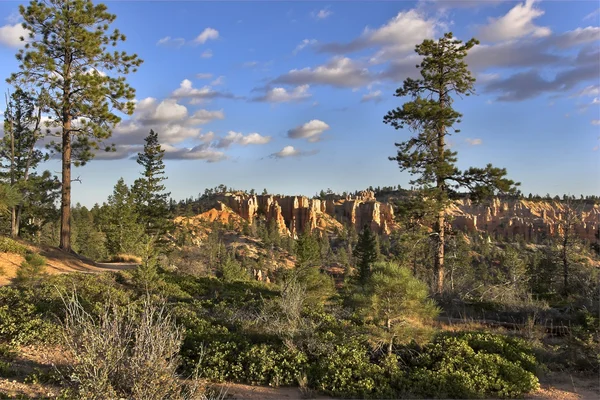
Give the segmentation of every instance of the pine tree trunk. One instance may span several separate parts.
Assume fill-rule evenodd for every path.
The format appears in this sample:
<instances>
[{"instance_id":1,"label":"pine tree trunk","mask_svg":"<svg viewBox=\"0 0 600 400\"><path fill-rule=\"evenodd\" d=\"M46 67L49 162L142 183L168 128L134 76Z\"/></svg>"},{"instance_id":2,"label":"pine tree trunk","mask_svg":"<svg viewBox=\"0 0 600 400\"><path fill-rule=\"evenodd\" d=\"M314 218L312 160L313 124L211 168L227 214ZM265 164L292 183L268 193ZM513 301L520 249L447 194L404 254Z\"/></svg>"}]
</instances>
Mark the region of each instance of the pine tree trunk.
<instances>
[{"instance_id":1,"label":"pine tree trunk","mask_svg":"<svg viewBox=\"0 0 600 400\"><path fill-rule=\"evenodd\" d=\"M563 294L567 296L569 291L568 288L568 279L569 275L568 266L568 250L569 240L568 236L569 232L568 231L568 227L565 228L564 236L562 253L563 271Z\"/></svg>"},{"instance_id":2,"label":"pine tree trunk","mask_svg":"<svg viewBox=\"0 0 600 400\"><path fill-rule=\"evenodd\" d=\"M69 252L71 251L71 226L70 222L71 184L71 138L70 134L71 124L71 116L66 116L63 123L62 152L62 177L61 200L61 220L60 243L59 247L64 251Z\"/></svg>"},{"instance_id":3,"label":"pine tree trunk","mask_svg":"<svg viewBox=\"0 0 600 400\"><path fill-rule=\"evenodd\" d=\"M391 333L391 321L388 317L386 324L387 329L390 335L390 339L388 345L388 350L387 348L388 355L391 355L393 350L393 345L394 337Z\"/></svg>"},{"instance_id":4,"label":"pine tree trunk","mask_svg":"<svg viewBox=\"0 0 600 400\"><path fill-rule=\"evenodd\" d=\"M23 208L21 204L19 204L16 209L16 212L14 226L14 236L19 236L20 232L20 224L22 212L22 208Z\"/></svg>"},{"instance_id":5,"label":"pine tree trunk","mask_svg":"<svg viewBox=\"0 0 600 400\"><path fill-rule=\"evenodd\" d=\"M444 266L445 256L444 252L445 242L445 213L442 211L440 211L437 218L436 225L436 233L438 233L437 248L435 259L434 268L434 284L435 290L437 294L441 294L443 292L444 278Z\"/></svg>"}]
</instances>

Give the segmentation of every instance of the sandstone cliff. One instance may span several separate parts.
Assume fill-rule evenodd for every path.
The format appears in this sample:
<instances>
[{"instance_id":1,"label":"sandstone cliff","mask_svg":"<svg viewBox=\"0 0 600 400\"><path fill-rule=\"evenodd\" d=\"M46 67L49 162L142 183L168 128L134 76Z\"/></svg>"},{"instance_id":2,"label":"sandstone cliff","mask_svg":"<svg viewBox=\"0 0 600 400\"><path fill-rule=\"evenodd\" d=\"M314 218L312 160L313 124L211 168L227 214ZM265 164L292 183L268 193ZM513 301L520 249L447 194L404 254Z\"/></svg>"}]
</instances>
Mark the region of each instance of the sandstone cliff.
<instances>
[{"instance_id":1,"label":"sandstone cliff","mask_svg":"<svg viewBox=\"0 0 600 400\"><path fill-rule=\"evenodd\" d=\"M390 204L378 202L371 191L365 191L354 197L349 197L342 199L329 198L324 200L318 199L312 199L302 196L251 195L243 193L227 193L220 196L218 200L251 224L260 216L264 216L268 222L274 221L280 232L284 234L296 237L306 230L332 231L343 228L343 224L349 223L359 230L366 224L374 231L383 234L389 234L394 227L394 215L393 208Z\"/></svg>"},{"instance_id":2,"label":"sandstone cliff","mask_svg":"<svg viewBox=\"0 0 600 400\"><path fill-rule=\"evenodd\" d=\"M564 223L567 211L565 203L554 201L503 200L496 198L484 204L474 204L468 199L457 201L449 210L449 214L453 217L452 226L458 230L487 232L492 235L507 238L511 238L517 235L521 235L527 240L536 240L555 235L559 233ZM574 233L583 240L595 241L595 235L600 225L600 206L591 204L579 204L571 206L577 216L577 220L574 226Z\"/></svg>"}]
</instances>

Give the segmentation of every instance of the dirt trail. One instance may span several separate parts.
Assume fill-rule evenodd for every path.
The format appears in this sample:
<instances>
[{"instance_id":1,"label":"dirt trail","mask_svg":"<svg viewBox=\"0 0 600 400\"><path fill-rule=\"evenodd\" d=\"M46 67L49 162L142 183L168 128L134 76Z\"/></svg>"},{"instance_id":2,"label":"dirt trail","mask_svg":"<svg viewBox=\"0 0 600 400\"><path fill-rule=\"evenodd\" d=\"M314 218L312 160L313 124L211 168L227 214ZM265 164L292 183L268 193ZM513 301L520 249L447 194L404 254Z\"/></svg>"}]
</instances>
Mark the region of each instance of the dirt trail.
<instances>
[{"instance_id":1,"label":"dirt trail","mask_svg":"<svg viewBox=\"0 0 600 400\"><path fill-rule=\"evenodd\" d=\"M72 254L68 254L58 249L47 246L42 246L38 247L23 243L27 247L32 251L38 253L46 258L46 273L51 275L76 272L87 273L100 273L108 271L118 271L135 268L138 264L128 263L94 263L93 261L78 257ZM0 275L0 286L10 284L11 280L16 276L16 272L20 264L24 261L24 257L18 254L12 253L4 253L0 252L0 270L3 272Z\"/></svg>"}]
</instances>

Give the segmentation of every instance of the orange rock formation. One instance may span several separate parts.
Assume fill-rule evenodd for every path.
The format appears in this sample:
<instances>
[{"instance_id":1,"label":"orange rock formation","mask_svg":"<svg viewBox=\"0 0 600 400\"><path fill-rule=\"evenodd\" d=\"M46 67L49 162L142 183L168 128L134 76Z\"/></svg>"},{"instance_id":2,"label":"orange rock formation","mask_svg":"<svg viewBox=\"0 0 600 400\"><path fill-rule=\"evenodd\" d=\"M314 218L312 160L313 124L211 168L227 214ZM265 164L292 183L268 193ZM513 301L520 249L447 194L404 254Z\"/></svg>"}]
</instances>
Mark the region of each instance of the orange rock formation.
<instances>
[{"instance_id":1,"label":"orange rock formation","mask_svg":"<svg viewBox=\"0 0 600 400\"><path fill-rule=\"evenodd\" d=\"M297 196L250 195L243 193L226 193L219 200L251 224L260 215L264 215L267 221L274 221L280 232L296 237L305 230L332 230L336 228L341 229L344 223L349 223L360 230L366 223L373 231L383 234L389 234L394 226L394 217L392 205L377 202L372 191L360 192L358 197L338 200L330 199L323 200Z\"/></svg>"},{"instance_id":2,"label":"orange rock formation","mask_svg":"<svg viewBox=\"0 0 600 400\"><path fill-rule=\"evenodd\" d=\"M555 235L561 231L567 210L565 204L558 202L518 200L501 200L496 198L486 204L473 204L469 199L458 201L449 209L449 213L453 218L452 225L455 229L470 231L481 231L502 237L512 237L516 235L523 235L527 241ZM600 206L587 204L585 205L574 205L573 208L578 217L574 227L575 234L583 240L595 241L595 235L600 225Z\"/></svg>"}]
</instances>

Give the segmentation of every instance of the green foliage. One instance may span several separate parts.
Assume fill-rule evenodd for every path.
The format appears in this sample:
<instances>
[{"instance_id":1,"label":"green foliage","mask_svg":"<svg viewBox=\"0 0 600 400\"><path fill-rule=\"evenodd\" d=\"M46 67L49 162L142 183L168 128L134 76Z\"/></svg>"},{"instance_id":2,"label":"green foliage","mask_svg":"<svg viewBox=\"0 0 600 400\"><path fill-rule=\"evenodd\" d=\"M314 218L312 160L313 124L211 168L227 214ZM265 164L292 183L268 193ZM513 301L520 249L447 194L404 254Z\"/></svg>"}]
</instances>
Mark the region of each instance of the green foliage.
<instances>
[{"instance_id":1,"label":"green foliage","mask_svg":"<svg viewBox=\"0 0 600 400\"><path fill-rule=\"evenodd\" d=\"M0 252L7 253L13 253L23 255L25 255L28 250L27 247L12 239L4 236L0 236Z\"/></svg>"},{"instance_id":2,"label":"green foliage","mask_svg":"<svg viewBox=\"0 0 600 400\"><path fill-rule=\"evenodd\" d=\"M499 192L515 192L516 183L505 178L506 170L493 167L490 163L484 168L470 168L462 172L456 167L457 153L450 150L447 144L447 137L451 135L450 131L458 132L455 126L463 115L452 108L453 99L452 95L469 95L474 93L474 79L464 60L471 49L479 42L474 38L465 43L454 38L451 32L436 41L428 39L415 47L416 54L424 57L419 65L421 79L406 78L402 87L397 89L395 96L400 97L410 96L412 100L389 112L384 117L384 123L390 124L396 129L407 128L417 134L404 142L396 143L397 155L389 160L396 161L402 171L408 171L417 178L410 181L410 185L415 185L422 191L423 197L428 198L426 214L436 215L434 230L436 234L437 250L434 266L434 285L436 292L441 293L444 287L445 210L459 189L466 188L473 199L479 200Z\"/></svg>"},{"instance_id":3,"label":"green foliage","mask_svg":"<svg viewBox=\"0 0 600 400\"><path fill-rule=\"evenodd\" d=\"M57 0L51 2L32 0L28 6L20 5L19 11L23 19L23 28L28 32L25 46L16 55L20 71L12 74L7 81L11 84L36 91L44 110L48 114L47 131L52 127L60 127L60 142L52 141L48 147L53 151L62 154L61 219L60 245L63 250L70 251L71 164L83 165L94 157L95 151L99 150L103 141L111 136L113 127L122 120L118 113L133 114L135 90L126 83L125 75L136 71L143 61L135 55L129 55L124 51L109 52L109 47L115 47L126 38L117 30L109 32L110 24L114 22L116 16L107 12L105 4L95 4L90 0ZM108 151L115 149L111 146L104 148Z\"/></svg>"},{"instance_id":4,"label":"green foliage","mask_svg":"<svg viewBox=\"0 0 600 400\"><path fill-rule=\"evenodd\" d=\"M249 280L250 276L248 272L240 262L231 254L227 254L223 262L220 263L219 270L220 274L223 280L226 282L242 281Z\"/></svg>"},{"instance_id":5,"label":"green foliage","mask_svg":"<svg viewBox=\"0 0 600 400\"><path fill-rule=\"evenodd\" d=\"M384 374L384 370L381 366L371 362L366 346L354 340L348 342L336 344L333 350L325 354L313 363L309 373L309 381L312 386L324 392L335 396L351 398L394 398L390 382Z\"/></svg>"},{"instance_id":6,"label":"green foliage","mask_svg":"<svg viewBox=\"0 0 600 400\"><path fill-rule=\"evenodd\" d=\"M42 101L19 87L11 94L4 117L4 130L5 134L0 142L0 176L12 189L12 193L1 193L0 198L8 197L10 206L13 210L12 229L12 234L21 236L21 220L25 221L27 234L34 233L40 227L29 222L36 219L43 221L47 220L55 209L54 202L58 194L59 182L48 170L40 174L35 171L40 162L48 159L48 155L35 147L43 135L42 130L41 114L43 109Z\"/></svg>"},{"instance_id":7,"label":"green foliage","mask_svg":"<svg viewBox=\"0 0 600 400\"><path fill-rule=\"evenodd\" d=\"M376 235L371 231L369 227L365 225L359 235L358 240L353 252L353 256L355 257L358 270L358 279L360 283L364 284L369 278L371 274L371 266L376 262L379 257L379 246Z\"/></svg>"},{"instance_id":8,"label":"green foliage","mask_svg":"<svg viewBox=\"0 0 600 400\"><path fill-rule=\"evenodd\" d=\"M534 374L536 362L531 349L524 341L503 336L486 333L462 333L460 334L440 334L433 343L425 345L417 357L408 357L404 359L411 367L409 376L411 391L424 397L481 398L489 396L498 397L515 397L538 388L539 382Z\"/></svg>"},{"instance_id":9,"label":"green foliage","mask_svg":"<svg viewBox=\"0 0 600 400\"><path fill-rule=\"evenodd\" d=\"M141 255L142 249L144 230L142 225L138 223L139 216L136 209L134 201L134 196L121 177L113 189L113 194L108 197L108 202L102 206L101 213L100 225L106 236L106 248L109 255L115 255L124 253L128 254Z\"/></svg>"},{"instance_id":10,"label":"green foliage","mask_svg":"<svg viewBox=\"0 0 600 400\"><path fill-rule=\"evenodd\" d=\"M149 134L145 139L144 152L138 154L137 162L144 168L142 172L142 177L135 181L132 189L134 197L139 221L143 226L147 235L160 237L170 229L170 224L169 219L170 215L169 204L168 200L170 193L164 192L165 187L161 182L167 179L164 175L164 164L163 162L164 152L158 140L158 133L151 130Z\"/></svg>"},{"instance_id":11,"label":"green foliage","mask_svg":"<svg viewBox=\"0 0 600 400\"><path fill-rule=\"evenodd\" d=\"M77 117L77 127L63 126L63 134L74 137L73 149L76 162L83 164L94 156L91 150L99 148L99 142L111 136L112 127L121 120L116 111L131 114L134 107L133 100L135 92L122 77L131 71L135 72L142 61L135 55L128 55L124 52L109 53L107 48L125 40L125 36L118 31L108 32L110 24L115 20L116 16L107 12L105 4L94 4L88 0L60 0L53 2L32 1L27 7L20 5L19 10L29 37L25 38L28 43L17 53L17 59L20 63L20 72L11 75L9 82L22 86L33 86L44 90L44 106L52 115L53 123L63 122L63 113L70 115L69 123ZM111 77L110 72L119 75Z\"/></svg>"},{"instance_id":12,"label":"green foliage","mask_svg":"<svg viewBox=\"0 0 600 400\"><path fill-rule=\"evenodd\" d=\"M95 261L102 260L107 258L106 241L106 236L99 228L99 218L97 209L88 210L88 208L77 203L72 212L72 236L73 250L78 253Z\"/></svg>"},{"instance_id":13,"label":"green foliage","mask_svg":"<svg viewBox=\"0 0 600 400\"><path fill-rule=\"evenodd\" d=\"M430 320L440 313L433 300L428 298L429 294L427 286L412 275L408 269L401 267L394 263L385 263L381 262L373 265L373 273L366 283L364 292L358 294L355 299L358 306L358 313L367 321L371 322L379 328L377 334L383 342L388 343L388 354L392 353L394 343L397 337L405 336L406 329L411 328L416 322Z\"/></svg>"},{"instance_id":14,"label":"green foliage","mask_svg":"<svg viewBox=\"0 0 600 400\"><path fill-rule=\"evenodd\" d=\"M25 259L20 265L16 273L15 282L20 283L27 283L40 277L44 273L46 265L46 259L42 256L38 254L34 253L29 253L25 255Z\"/></svg>"},{"instance_id":15,"label":"green foliage","mask_svg":"<svg viewBox=\"0 0 600 400\"><path fill-rule=\"evenodd\" d=\"M42 316L37 306L38 301L35 292L29 289L21 288L2 287L0 290L0 340L9 342L14 345L21 345L50 342L56 338L56 326Z\"/></svg>"}]
</instances>

